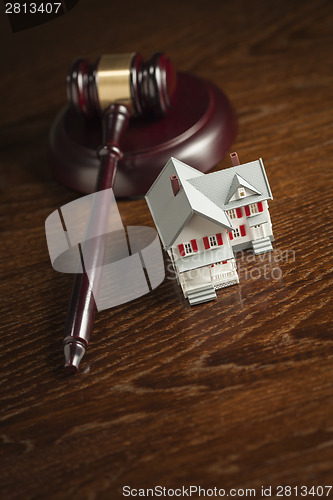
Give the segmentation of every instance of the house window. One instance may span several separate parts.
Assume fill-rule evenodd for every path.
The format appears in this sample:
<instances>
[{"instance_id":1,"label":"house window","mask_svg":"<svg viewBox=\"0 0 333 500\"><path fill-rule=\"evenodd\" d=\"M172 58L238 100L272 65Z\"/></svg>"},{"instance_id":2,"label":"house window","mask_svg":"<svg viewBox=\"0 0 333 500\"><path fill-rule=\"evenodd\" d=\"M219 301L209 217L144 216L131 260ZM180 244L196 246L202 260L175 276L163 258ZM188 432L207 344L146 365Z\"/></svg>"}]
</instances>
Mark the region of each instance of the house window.
<instances>
[{"instance_id":1,"label":"house window","mask_svg":"<svg viewBox=\"0 0 333 500\"><path fill-rule=\"evenodd\" d=\"M238 188L238 194L240 198L243 197L245 197L245 190L242 186L241 188Z\"/></svg>"},{"instance_id":2,"label":"house window","mask_svg":"<svg viewBox=\"0 0 333 500\"><path fill-rule=\"evenodd\" d=\"M210 247L214 247L217 246L217 240L216 235L211 235L213 236L209 236L208 238L210 246Z\"/></svg>"},{"instance_id":3,"label":"house window","mask_svg":"<svg viewBox=\"0 0 333 500\"><path fill-rule=\"evenodd\" d=\"M212 248L223 245L223 242L222 233L217 233L219 234L209 236L207 237L208 236L203 237L204 248L207 250L211 248Z\"/></svg>"},{"instance_id":4,"label":"house window","mask_svg":"<svg viewBox=\"0 0 333 500\"><path fill-rule=\"evenodd\" d=\"M193 253L193 249L191 243L189 242L185 243L184 244L185 255L187 255Z\"/></svg>"},{"instance_id":5,"label":"house window","mask_svg":"<svg viewBox=\"0 0 333 500\"><path fill-rule=\"evenodd\" d=\"M257 202L259 203L253 203L244 207L245 209L245 213L247 217L253 215L263 212L263 203L261 202Z\"/></svg>"},{"instance_id":6,"label":"house window","mask_svg":"<svg viewBox=\"0 0 333 500\"><path fill-rule=\"evenodd\" d=\"M192 254L198 251L197 240L195 239L193 239L189 242L187 242L183 244L179 244L178 246L180 255L182 257Z\"/></svg>"},{"instance_id":7,"label":"house window","mask_svg":"<svg viewBox=\"0 0 333 500\"><path fill-rule=\"evenodd\" d=\"M235 238L240 236L240 233L239 228L236 228L232 230L233 234L233 235Z\"/></svg>"},{"instance_id":8,"label":"house window","mask_svg":"<svg viewBox=\"0 0 333 500\"><path fill-rule=\"evenodd\" d=\"M236 211L235 209L231 209L227 211L227 214L230 219L235 219L236 217Z\"/></svg>"},{"instance_id":9,"label":"house window","mask_svg":"<svg viewBox=\"0 0 333 500\"><path fill-rule=\"evenodd\" d=\"M250 213L252 215L259 213L258 207L257 203L254 203L249 205Z\"/></svg>"}]
</instances>

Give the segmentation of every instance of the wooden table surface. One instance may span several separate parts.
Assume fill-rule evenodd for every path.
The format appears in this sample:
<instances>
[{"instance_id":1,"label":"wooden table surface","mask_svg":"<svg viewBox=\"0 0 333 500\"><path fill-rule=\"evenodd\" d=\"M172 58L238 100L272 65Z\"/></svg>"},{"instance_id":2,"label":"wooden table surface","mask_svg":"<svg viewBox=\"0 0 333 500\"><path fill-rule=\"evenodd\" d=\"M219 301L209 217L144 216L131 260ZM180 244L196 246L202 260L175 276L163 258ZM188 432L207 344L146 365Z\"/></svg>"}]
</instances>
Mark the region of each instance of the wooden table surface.
<instances>
[{"instance_id":1,"label":"wooden table surface","mask_svg":"<svg viewBox=\"0 0 333 500\"><path fill-rule=\"evenodd\" d=\"M198 486L209 488L255 488L258 497L262 487L272 487L272 498L278 498L278 486L304 487L333 485L333 380L332 297L332 92L333 9L331 1L208 1L184 0L120 2L83 0L61 19L12 35L2 5L0 13L1 78L0 82L1 188L1 408L1 449L0 488L3 499L121 499L125 485L135 488ZM54 272L49 261L43 225L48 214L79 195L54 181L47 164L47 140L50 124L65 99L64 76L72 60L81 55L93 59L104 52L127 52L135 49L148 56L159 48L171 57L177 68L211 80L229 95L239 119L239 133L234 147L243 163L263 157L274 197L270 209L275 234L274 253L263 257L238 259L241 284L218 292L218 301L190 308L170 273L155 291L130 303L98 313L91 344L77 376L66 377L63 372L62 336L73 276ZM144 200L118 202L125 225L154 225ZM217 167L228 167L227 157Z\"/></svg>"}]
</instances>

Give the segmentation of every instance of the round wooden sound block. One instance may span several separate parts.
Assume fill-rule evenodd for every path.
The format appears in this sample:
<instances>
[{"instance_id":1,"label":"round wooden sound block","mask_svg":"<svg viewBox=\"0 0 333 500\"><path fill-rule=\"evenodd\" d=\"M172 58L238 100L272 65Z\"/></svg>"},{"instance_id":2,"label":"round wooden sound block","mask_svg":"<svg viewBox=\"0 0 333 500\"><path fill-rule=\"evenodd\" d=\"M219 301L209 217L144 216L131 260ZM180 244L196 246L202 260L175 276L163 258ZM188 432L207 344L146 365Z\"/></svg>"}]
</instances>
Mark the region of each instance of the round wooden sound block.
<instances>
[{"instance_id":1,"label":"round wooden sound block","mask_svg":"<svg viewBox=\"0 0 333 500\"><path fill-rule=\"evenodd\" d=\"M114 189L116 197L132 197L144 195L148 190L168 160L172 156L203 172L208 171L221 160L235 139L237 128L236 118L227 97L216 87L209 82L193 76L179 73L175 102L167 116L161 119L133 118L121 144L124 155L118 166ZM56 178L67 186L83 193L94 192L99 166L96 150L102 143L101 119L89 120L76 114L71 108L65 107L60 111L51 128L49 142L49 154L51 167Z\"/></svg>"}]
</instances>

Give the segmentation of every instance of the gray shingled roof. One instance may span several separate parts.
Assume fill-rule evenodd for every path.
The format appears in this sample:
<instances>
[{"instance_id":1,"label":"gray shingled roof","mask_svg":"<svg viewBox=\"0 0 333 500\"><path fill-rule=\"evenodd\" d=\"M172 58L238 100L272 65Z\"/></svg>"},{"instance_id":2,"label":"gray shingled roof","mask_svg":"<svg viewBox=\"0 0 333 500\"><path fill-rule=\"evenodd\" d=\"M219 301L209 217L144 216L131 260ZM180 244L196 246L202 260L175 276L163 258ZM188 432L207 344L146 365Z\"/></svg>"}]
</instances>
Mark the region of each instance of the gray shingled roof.
<instances>
[{"instance_id":1,"label":"gray shingled roof","mask_svg":"<svg viewBox=\"0 0 333 500\"><path fill-rule=\"evenodd\" d=\"M272 195L263 164L262 159L233 167L204 175L199 178L194 178L187 181L220 208L224 210L227 210L266 200L272 199ZM257 191L257 193L238 200L228 202L228 197L231 185L236 174L241 177Z\"/></svg>"},{"instance_id":2,"label":"gray shingled roof","mask_svg":"<svg viewBox=\"0 0 333 500\"><path fill-rule=\"evenodd\" d=\"M226 198L225 202L228 203L235 193L237 188L242 187L246 188L249 190L254 194L258 194L258 195L262 194L257 189L244 179L240 176L237 174L235 174L231 183L228 194Z\"/></svg>"},{"instance_id":3,"label":"gray shingled roof","mask_svg":"<svg viewBox=\"0 0 333 500\"><path fill-rule=\"evenodd\" d=\"M248 218L248 222L250 227L251 227L265 223L268 221L268 218L266 214L264 213L259 213L261 214L254 215Z\"/></svg>"},{"instance_id":4,"label":"gray shingled roof","mask_svg":"<svg viewBox=\"0 0 333 500\"><path fill-rule=\"evenodd\" d=\"M179 272L183 272L210 265L219 261L224 261L230 259L234 257L233 251L231 246L227 245L222 245L224 246L214 249L212 249L208 252L204 252L196 254L192 256L186 256L186 258L178 259L177 264Z\"/></svg>"},{"instance_id":5,"label":"gray shingled roof","mask_svg":"<svg viewBox=\"0 0 333 500\"><path fill-rule=\"evenodd\" d=\"M272 199L272 195L263 164L261 159L251 162L208 174L203 173L174 158L170 159L146 195L146 200L163 244L165 248L170 248L184 227L195 213L202 216L228 230L232 230L232 225L225 211L231 209L257 202ZM241 199L229 202L230 193L238 183L251 190L254 194ZM170 179L171 175L177 175L181 186L180 190L176 196L173 195Z\"/></svg>"},{"instance_id":6,"label":"gray shingled roof","mask_svg":"<svg viewBox=\"0 0 333 500\"><path fill-rule=\"evenodd\" d=\"M184 227L195 213L200 215L218 224L223 228L230 230L232 229L229 219L223 210L219 208L203 194L188 182L189 179L194 180L199 177L204 177L205 175L197 170L174 158L170 159L146 195L146 200L163 244L165 248L170 248ZM180 190L176 196L173 195L170 179L171 175L177 175L181 186Z\"/></svg>"}]
</instances>

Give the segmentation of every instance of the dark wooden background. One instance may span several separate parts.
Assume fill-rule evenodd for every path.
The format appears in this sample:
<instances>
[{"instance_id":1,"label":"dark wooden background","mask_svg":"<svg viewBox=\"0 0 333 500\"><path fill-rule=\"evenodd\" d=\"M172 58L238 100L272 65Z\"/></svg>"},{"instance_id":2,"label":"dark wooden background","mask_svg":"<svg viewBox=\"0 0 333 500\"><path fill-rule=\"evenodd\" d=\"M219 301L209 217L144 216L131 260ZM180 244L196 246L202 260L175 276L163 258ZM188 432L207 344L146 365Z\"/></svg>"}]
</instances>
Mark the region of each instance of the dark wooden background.
<instances>
[{"instance_id":1,"label":"dark wooden background","mask_svg":"<svg viewBox=\"0 0 333 500\"><path fill-rule=\"evenodd\" d=\"M1 5L0 18L1 77L0 81L1 189L1 348L0 374L1 386L0 428L1 447L0 488L3 499L121 499L123 485L140 488L158 485L172 488L191 485L225 488L256 488L281 485L333 485L333 381L332 296L332 113L333 95L332 60L333 16L332 1L202 0L135 1L83 0L64 17L13 36ZM48 168L46 150L49 126L65 98L64 77L72 60L81 55L94 59L101 53L139 50L147 57L157 49L167 52L178 68L211 80L228 94L237 112L240 129L234 148L243 162L263 157L274 196L270 206L276 240L274 257L239 263L241 284L218 292L218 301L190 309L171 275L154 292L131 303L98 314L92 342L78 374L68 379L63 373L62 335L73 276L56 273L50 265L44 234L44 220L54 210L78 196L53 180ZM124 224L153 224L144 200L119 202ZM226 157L218 167L230 165Z\"/></svg>"}]
</instances>

